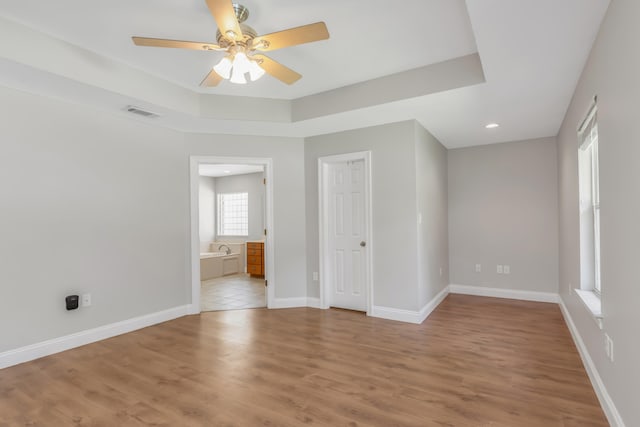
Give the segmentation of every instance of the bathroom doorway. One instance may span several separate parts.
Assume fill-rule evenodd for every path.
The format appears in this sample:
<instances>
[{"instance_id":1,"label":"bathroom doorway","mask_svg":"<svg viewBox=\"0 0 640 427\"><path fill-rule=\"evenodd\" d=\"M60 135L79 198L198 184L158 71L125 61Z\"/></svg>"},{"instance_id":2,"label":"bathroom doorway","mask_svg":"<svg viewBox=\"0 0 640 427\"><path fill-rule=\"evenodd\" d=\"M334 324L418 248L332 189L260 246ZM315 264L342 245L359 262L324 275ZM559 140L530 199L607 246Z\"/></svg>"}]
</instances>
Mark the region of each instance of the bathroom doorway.
<instances>
[{"instance_id":1,"label":"bathroom doorway","mask_svg":"<svg viewBox=\"0 0 640 427\"><path fill-rule=\"evenodd\" d=\"M230 310L267 307L273 291L266 286L272 273L271 244L273 236L266 237L271 222L270 185L270 159L243 159L191 157L192 249L192 303L191 312Z\"/></svg>"}]
</instances>

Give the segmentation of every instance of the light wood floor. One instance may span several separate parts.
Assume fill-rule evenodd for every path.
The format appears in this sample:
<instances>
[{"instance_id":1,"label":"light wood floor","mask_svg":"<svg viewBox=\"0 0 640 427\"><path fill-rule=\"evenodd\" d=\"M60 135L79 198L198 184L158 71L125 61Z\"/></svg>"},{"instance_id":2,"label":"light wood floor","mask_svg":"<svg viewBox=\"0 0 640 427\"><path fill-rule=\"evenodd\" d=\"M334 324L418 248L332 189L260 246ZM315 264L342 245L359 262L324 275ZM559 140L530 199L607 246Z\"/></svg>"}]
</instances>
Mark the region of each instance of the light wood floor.
<instances>
[{"instance_id":1,"label":"light wood floor","mask_svg":"<svg viewBox=\"0 0 640 427\"><path fill-rule=\"evenodd\" d=\"M298 426L304 424L323 426L486 426L585 427L607 425L557 305L455 295L450 295L421 326L370 318L350 311L306 309L267 310L263 309L212 312L186 317L0 371L0 426L28 425L33 426Z\"/></svg>"}]
</instances>

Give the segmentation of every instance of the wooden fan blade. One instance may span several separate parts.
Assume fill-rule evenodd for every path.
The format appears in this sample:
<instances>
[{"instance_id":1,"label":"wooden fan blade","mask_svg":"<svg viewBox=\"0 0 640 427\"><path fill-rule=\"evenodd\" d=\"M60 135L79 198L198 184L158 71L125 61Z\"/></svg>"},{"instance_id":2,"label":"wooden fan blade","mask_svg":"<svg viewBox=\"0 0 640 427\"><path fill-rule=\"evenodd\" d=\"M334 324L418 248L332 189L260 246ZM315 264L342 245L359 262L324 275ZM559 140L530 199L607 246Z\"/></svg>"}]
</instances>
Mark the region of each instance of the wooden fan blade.
<instances>
[{"instance_id":1,"label":"wooden fan blade","mask_svg":"<svg viewBox=\"0 0 640 427\"><path fill-rule=\"evenodd\" d=\"M229 32L233 32L235 36L235 40L242 40L242 32L238 21L236 17L234 8L231 0L206 0L207 5L217 24L220 33L227 38L234 39L234 37L230 37Z\"/></svg>"},{"instance_id":2,"label":"wooden fan blade","mask_svg":"<svg viewBox=\"0 0 640 427\"><path fill-rule=\"evenodd\" d=\"M199 86L213 87L218 85L224 78L219 75L212 69L208 74L202 81Z\"/></svg>"},{"instance_id":3,"label":"wooden fan blade","mask_svg":"<svg viewBox=\"0 0 640 427\"><path fill-rule=\"evenodd\" d=\"M205 42L186 41L165 39L140 37L134 36L132 39L134 43L139 46L159 47L168 48L177 48L197 50L225 50L216 44Z\"/></svg>"},{"instance_id":4,"label":"wooden fan blade","mask_svg":"<svg viewBox=\"0 0 640 427\"><path fill-rule=\"evenodd\" d=\"M252 41L252 48L263 51L270 51L296 45L322 40L330 38L325 22L318 22L316 23L297 27L257 37Z\"/></svg>"},{"instance_id":5,"label":"wooden fan blade","mask_svg":"<svg viewBox=\"0 0 640 427\"><path fill-rule=\"evenodd\" d=\"M285 83L290 85L294 83L299 80L303 76L298 73L281 64L266 56L257 54L259 55L253 55L251 58L259 61L259 65L265 70L265 72Z\"/></svg>"}]
</instances>

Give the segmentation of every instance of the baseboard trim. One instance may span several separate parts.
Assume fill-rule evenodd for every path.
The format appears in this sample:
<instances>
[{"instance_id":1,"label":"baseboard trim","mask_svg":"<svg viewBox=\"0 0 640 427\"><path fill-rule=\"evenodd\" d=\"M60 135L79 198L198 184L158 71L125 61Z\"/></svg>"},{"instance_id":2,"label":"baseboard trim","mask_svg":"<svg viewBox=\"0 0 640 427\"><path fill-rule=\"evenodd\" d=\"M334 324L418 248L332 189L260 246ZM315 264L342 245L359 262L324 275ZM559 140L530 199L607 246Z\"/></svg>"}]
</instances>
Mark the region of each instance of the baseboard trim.
<instances>
[{"instance_id":1,"label":"baseboard trim","mask_svg":"<svg viewBox=\"0 0 640 427\"><path fill-rule=\"evenodd\" d=\"M559 298L559 305L563 316L574 341L582 360L583 364L602 407L608 420L612 427L625 427L623 420L606 388L588 351L562 298Z\"/></svg>"},{"instance_id":2,"label":"baseboard trim","mask_svg":"<svg viewBox=\"0 0 640 427\"><path fill-rule=\"evenodd\" d=\"M199 314L202 312L200 306L198 306L193 304L189 304L185 306L187 311L186 314L189 315L194 315Z\"/></svg>"},{"instance_id":3,"label":"baseboard trim","mask_svg":"<svg viewBox=\"0 0 640 427\"><path fill-rule=\"evenodd\" d=\"M407 310L394 308L381 306L373 306L371 312L371 317L375 317L384 319L389 320L399 321L409 323L417 324L421 323L420 318L420 312L418 311Z\"/></svg>"},{"instance_id":4,"label":"baseboard trim","mask_svg":"<svg viewBox=\"0 0 640 427\"><path fill-rule=\"evenodd\" d=\"M311 297L307 297L307 302L306 306L311 308L315 308L320 309L320 299L318 298Z\"/></svg>"},{"instance_id":5,"label":"baseboard trim","mask_svg":"<svg viewBox=\"0 0 640 427\"><path fill-rule=\"evenodd\" d=\"M449 293L470 295L520 300L555 303L559 303L559 295L555 293L549 293L533 291L527 291L476 286L449 284Z\"/></svg>"},{"instance_id":6,"label":"baseboard trim","mask_svg":"<svg viewBox=\"0 0 640 427\"><path fill-rule=\"evenodd\" d=\"M0 369L19 364L102 340L184 316L190 312L190 305L184 305L153 313L98 327L18 348L0 353Z\"/></svg>"},{"instance_id":7,"label":"baseboard trim","mask_svg":"<svg viewBox=\"0 0 640 427\"><path fill-rule=\"evenodd\" d=\"M418 311L407 310L381 306L372 306L371 316L391 320L417 324L421 324L447 296L449 292L449 287L447 286L442 290L430 301L426 304Z\"/></svg>"},{"instance_id":8,"label":"baseboard trim","mask_svg":"<svg viewBox=\"0 0 640 427\"><path fill-rule=\"evenodd\" d=\"M299 307L306 307L308 299L307 297L295 297L291 298L274 298L271 305L267 308L272 309L294 308Z\"/></svg>"},{"instance_id":9,"label":"baseboard trim","mask_svg":"<svg viewBox=\"0 0 640 427\"><path fill-rule=\"evenodd\" d=\"M450 293L449 286L447 286L442 290L430 301L421 309L419 313L419 317L420 321L417 323L422 323L439 305L447 296Z\"/></svg>"}]
</instances>

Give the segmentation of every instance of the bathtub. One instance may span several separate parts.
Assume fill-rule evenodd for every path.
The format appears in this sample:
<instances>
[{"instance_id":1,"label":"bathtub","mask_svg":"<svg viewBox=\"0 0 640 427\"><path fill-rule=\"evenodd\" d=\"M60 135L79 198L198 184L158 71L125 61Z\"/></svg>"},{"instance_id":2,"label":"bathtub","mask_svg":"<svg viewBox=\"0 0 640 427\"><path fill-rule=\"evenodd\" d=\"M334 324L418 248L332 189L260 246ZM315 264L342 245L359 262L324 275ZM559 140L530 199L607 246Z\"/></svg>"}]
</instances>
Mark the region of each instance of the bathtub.
<instances>
[{"instance_id":1,"label":"bathtub","mask_svg":"<svg viewBox=\"0 0 640 427\"><path fill-rule=\"evenodd\" d=\"M219 257L229 255L225 252L223 251L221 252L201 252L200 255L200 259L210 258L215 257ZM234 254L228 254L231 255L236 255Z\"/></svg>"},{"instance_id":2,"label":"bathtub","mask_svg":"<svg viewBox=\"0 0 640 427\"><path fill-rule=\"evenodd\" d=\"M236 253L227 254L226 252L200 252L200 271L201 281L238 273L240 272L240 254Z\"/></svg>"}]
</instances>

